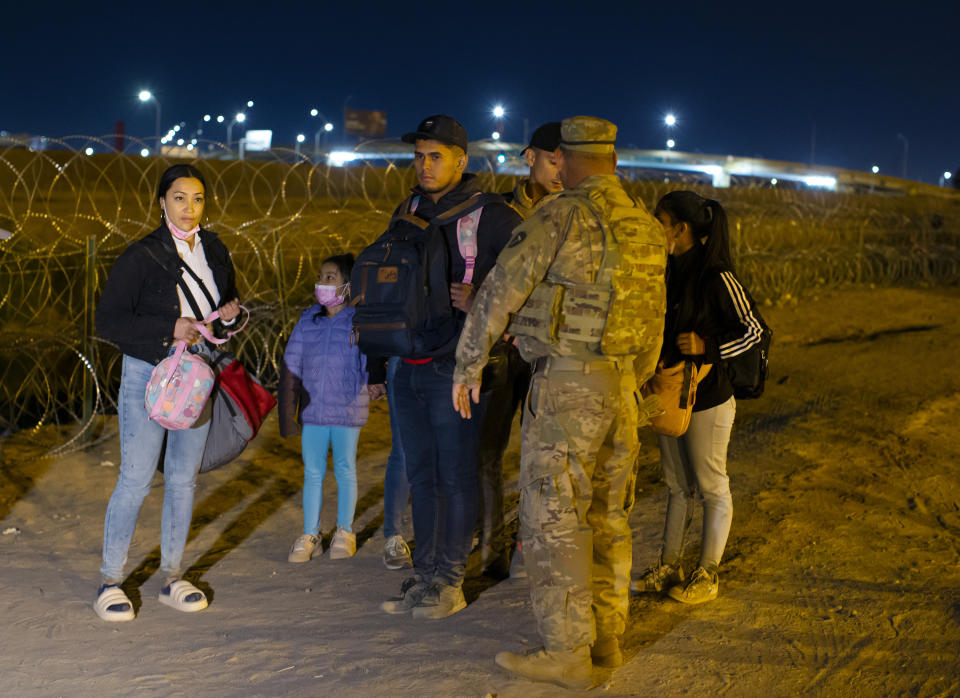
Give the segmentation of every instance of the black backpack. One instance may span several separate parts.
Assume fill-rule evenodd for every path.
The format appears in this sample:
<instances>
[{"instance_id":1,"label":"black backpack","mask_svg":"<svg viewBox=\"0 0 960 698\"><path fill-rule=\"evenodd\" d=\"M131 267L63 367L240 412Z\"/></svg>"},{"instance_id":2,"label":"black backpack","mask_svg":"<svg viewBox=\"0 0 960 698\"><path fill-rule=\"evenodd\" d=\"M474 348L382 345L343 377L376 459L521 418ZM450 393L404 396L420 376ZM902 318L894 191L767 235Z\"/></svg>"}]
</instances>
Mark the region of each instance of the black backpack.
<instances>
[{"instance_id":1,"label":"black backpack","mask_svg":"<svg viewBox=\"0 0 960 698\"><path fill-rule=\"evenodd\" d=\"M479 216L485 203L501 200L498 195L476 195L428 222L410 213L395 216L384 233L358 255L351 276L351 293L355 307L353 324L361 351L370 356L400 356L408 358L422 358L453 350L459 335L459 325L450 297L450 253L442 226L457 221L459 237L460 228L472 229L474 243ZM474 244L472 257L464 253L469 270L476 255ZM413 198L402 208L409 210L416 208L417 198ZM471 225L462 227L461 221L469 221Z\"/></svg>"},{"instance_id":2,"label":"black backpack","mask_svg":"<svg viewBox=\"0 0 960 698\"><path fill-rule=\"evenodd\" d=\"M772 331L761 316L752 298L748 297L752 316L756 318L760 326L760 341L747 351L731 358L723 360L722 364L732 384L735 399L750 399L759 398L763 393L768 372L768 365L769 349L772 339Z\"/></svg>"}]
</instances>

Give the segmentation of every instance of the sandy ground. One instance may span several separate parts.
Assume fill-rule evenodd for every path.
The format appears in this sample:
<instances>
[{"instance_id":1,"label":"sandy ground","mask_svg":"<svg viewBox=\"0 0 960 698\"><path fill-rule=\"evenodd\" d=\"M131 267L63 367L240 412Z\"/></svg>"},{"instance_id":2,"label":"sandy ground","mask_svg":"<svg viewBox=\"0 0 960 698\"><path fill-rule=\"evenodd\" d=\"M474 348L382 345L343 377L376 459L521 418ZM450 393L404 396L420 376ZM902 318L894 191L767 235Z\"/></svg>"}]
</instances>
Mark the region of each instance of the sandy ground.
<instances>
[{"instance_id":1,"label":"sandy ground","mask_svg":"<svg viewBox=\"0 0 960 698\"><path fill-rule=\"evenodd\" d=\"M877 290L847 289L804 298L799 303L763 311L775 332L770 383L762 400L739 403L729 462L736 512L721 572L721 596L698 608L652 598L633 598L622 669L596 671L594 695L856 695L960 695L960 462L957 438L960 389L958 289ZM378 603L396 591L405 574L381 567L382 475L389 447L388 415L380 404L362 435L360 455L359 553L351 560L332 561L325 555L299 567L286 563L286 552L299 530L301 467L297 441L279 439L274 418L237 463L201 478L186 562L212 601L205 613L181 614L156 602L161 478L145 503L130 555L131 575L125 585L139 610L134 623L104 624L90 609L98 579L103 514L116 477L119 452L115 439L72 456L41 458L27 433L0 440L0 601L4 629L0 638L0 694L15 696L192 695L317 696L543 696L575 693L507 677L492 663L495 652L537 644L526 585L477 575L467 580L468 609L446 620L427 621L384 615ZM666 497L651 436L645 433L637 500L633 515L635 572L652 562L657 553ZM323 523L334 525L335 492L329 472ZM506 467L515 482L519 440L511 440ZM690 563L696 558L698 534L688 548Z\"/></svg>"}]
</instances>

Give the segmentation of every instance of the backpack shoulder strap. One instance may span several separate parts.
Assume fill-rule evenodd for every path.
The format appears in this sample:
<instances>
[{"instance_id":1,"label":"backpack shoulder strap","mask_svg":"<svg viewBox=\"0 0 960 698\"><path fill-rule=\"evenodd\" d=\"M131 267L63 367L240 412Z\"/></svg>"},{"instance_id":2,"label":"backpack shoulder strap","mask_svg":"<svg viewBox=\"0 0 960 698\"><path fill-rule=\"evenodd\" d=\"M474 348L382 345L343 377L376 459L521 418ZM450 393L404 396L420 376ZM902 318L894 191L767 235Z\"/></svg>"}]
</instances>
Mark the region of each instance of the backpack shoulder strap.
<instances>
[{"instance_id":1,"label":"backpack shoulder strap","mask_svg":"<svg viewBox=\"0 0 960 698\"><path fill-rule=\"evenodd\" d=\"M459 204L432 219L432 223L439 226L448 224L456 220L458 247L461 255L465 261L465 272L462 283L470 284L473 278L478 247L476 239L479 222L485 204L503 201L502 197L495 193L482 193L478 192Z\"/></svg>"}]
</instances>

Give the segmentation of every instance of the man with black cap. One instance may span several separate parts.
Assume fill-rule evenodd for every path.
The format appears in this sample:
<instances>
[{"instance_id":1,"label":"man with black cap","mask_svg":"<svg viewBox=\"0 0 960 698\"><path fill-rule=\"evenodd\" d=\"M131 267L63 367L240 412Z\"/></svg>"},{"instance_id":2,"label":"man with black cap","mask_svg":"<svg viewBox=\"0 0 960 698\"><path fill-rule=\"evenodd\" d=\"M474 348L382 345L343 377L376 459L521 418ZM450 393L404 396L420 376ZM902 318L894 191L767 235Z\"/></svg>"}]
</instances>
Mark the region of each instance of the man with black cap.
<instances>
[{"instance_id":1,"label":"man with black cap","mask_svg":"<svg viewBox=\"0 0 960 698\"><path fill-rule=\"evenodd\" d=\"M561 134L561 122L549 122L537 128L533 133L529 144L521 153L529 168L529 176L518 181L513 191L504 195L505 200L510 203L525 219L533 212L547 194L559 191L563 188L558 172L556 152L560 144Z\"/></svg>"},{"instance_id":2,"label":"man with black cap","mask_svg":"<svg viewBox=\"0 0 960 698\"><path fill-rule=\"evenodd\" d=\"M450 116L436 115L422 120L416 131L405 134L401 140L414 144L414 166L419 184L393 215L412 214L441 228L448 250L448 260L430 260L434 264L447 264L451 299L458 325L457 337L425 357L400 359L394 380L395 407L407 476L411 488L415 546L413 555L414 575L402 584L400 597L383 603L383 609L390 613L412 612L413 617L442 618L462 610L466 603L461 589L477 516L476 427L470 420L462 418L450 403L456 343L463 321L473 302L474 295L521 219L497 194L482 194L474 175L465 173L467 158L467 133L463 126Z\"/></svg>"},{"instance_id":3,"label":"man with black cap","mask_svg":"<svg viewBox=\"0 0 960 698\"><path fill-rule=\"evenodd\" d=\"M504 527L503 480L503 455L509 441L514 415L526 396L530 381L530 367L513 343L501 342L490 352L497 362L498 385L484 387L488 391L486 408L473 418L480 420L481 431L478 447L478 470L480 486L481 563L501 574L509 560L509 577L514 580L527 578L522 556L522 544L507 536ZM563 188L558 172L556 151L560 144L561 122L547 122L533 132L529 145L520 152L529 167L529 176L519 179L513 191L502 194L504 199L525 219L545 201L546 196Z\"/></svg>"},{"instance_id":4,"label":"man with black cap","mask_svg":"<svg viewBox=\"0 0 960 698\"><path fill-rule=\"evenodd\" d=\"M631 564L631 532L627 520L633 496L638 427L646 423L646 406L636 398L636 386L652 376L661 346L665 307L664 271L666 262L665 233L655 217L627 194L616 174L615 124L595 117L577 116L562 121L558 166L565 190L551 197L516 230L478 294L460 336L452 396L455 407L465 416L479 399L482 370L490 347L506 331L518 337L521 356L533 362L534 374L525 406L520 471L520 530L531 593L532 607L543 646L530 653L499 652L494 661L511 673L572 688L588 688L592 681L592 664L613 668L623 662L620 642L628 616L628 588Z\"/></svg>"}]
</instances>

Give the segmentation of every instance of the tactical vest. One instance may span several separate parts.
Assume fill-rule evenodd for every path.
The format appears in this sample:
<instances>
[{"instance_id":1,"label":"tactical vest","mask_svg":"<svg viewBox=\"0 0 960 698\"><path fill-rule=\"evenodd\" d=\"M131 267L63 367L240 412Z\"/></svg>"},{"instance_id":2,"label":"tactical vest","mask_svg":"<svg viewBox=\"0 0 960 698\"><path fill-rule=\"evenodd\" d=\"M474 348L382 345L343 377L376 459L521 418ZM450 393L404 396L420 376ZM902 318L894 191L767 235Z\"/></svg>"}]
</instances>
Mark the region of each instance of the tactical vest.
<instances>
[{"instance_id":1,"label":"tactical vest","mask_svg":"<svg viewBox=\"0 0 960 698\"><path fill-rule=\"evenodd\" d=\"M601 189L590 190L589 204L578 196L577 201L585 204L599 222L603 237L603 253L591 284L562 284L545 280L536 286L524 305L513 317L506 332L519 336L528 336L547 344L556 344L564 340L599 344L601 353L611 357L640 356L645 364L655 365L662 339L666 300L664 278L666 255L664 233L659 223L634 202L629 206L607 201Z\"/></svg>"}]
</instances>

